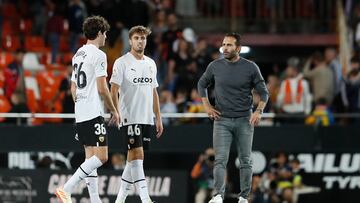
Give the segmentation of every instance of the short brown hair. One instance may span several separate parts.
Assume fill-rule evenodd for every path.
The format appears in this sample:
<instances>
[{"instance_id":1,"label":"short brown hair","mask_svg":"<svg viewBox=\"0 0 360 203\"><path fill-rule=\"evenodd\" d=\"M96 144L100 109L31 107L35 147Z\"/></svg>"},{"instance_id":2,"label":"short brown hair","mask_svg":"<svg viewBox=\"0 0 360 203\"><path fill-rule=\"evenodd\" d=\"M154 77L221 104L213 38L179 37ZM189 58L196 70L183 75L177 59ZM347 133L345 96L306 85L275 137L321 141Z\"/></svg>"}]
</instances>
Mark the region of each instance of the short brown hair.
<instances>
[{"instance_id":1,"label":"short brown hair","mask_svg":"<svg viewBox=\"0 0 360 203\"><path fill-rule=\"evenodd\" d=\"M229 33L225 34L225 37L232 37L236 39L235 45L238 46L242 45L241 44L241 35L237 33L233 32L231 33Z\"/></svg>"},{"instance_id":2,"label":"short brown hair","mask_svg":"<svg viewBox=\"0 0 360 203\"><path fill-rule=\"evenodd\" d=\"M99 31L102 33L103 33L110 30L110 26L106 19L100 16L93 16L86 18L83 24L83 32L86 38L90 40L92 40L96 39L97 36Z\"/></svg>"},{"instance_id":3,"label":"short brown hair","mask_svg":"<svg viewBox=\"0 0 360 203\"><path fill-rule=\"evenodd\" d=\"M131 39L131 38L135 33L144 34L146 37L151 34L151 30L149 28L139 25L137 26L135 26L130 29L129 34L129 39Z\"/></svg>"}]
</instances>

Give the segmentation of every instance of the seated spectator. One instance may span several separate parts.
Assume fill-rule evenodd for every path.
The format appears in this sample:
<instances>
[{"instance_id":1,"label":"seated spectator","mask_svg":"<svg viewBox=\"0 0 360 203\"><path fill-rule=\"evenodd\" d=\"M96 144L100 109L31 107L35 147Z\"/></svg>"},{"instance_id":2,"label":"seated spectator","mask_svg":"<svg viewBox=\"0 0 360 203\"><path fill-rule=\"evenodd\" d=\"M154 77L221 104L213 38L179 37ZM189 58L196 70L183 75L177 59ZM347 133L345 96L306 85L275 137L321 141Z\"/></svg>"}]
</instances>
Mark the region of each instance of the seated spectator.
<instances>
[{"instance_id":1,"label":"seated spectator","mask_svg":"<svg viewBox=\"0 0 360 203\"><path fill-rule=\"evenodd\" d=\"M213 148L207 148L204 154L200 154L198 160L194 166L191 172L191 178L195 181L196 189L197 187L197 192L195 196L195 203L204 203L208 201L211 197L212 195L213 183L214 179L213 174L213 170L215 158L215 154Z\"/></svg>"},{"instance_id":2,"label":"seated spectator","mask_svg":"<svg viewBox=\"0 0 360 203\"><path fill-rule=\"evenodd\" d=\"M4 85L5 94L8 99L11 99L12 94L13 94L16 89L21 89L22 83L23 85L23 80L21 79L19 80L20 77L23 71L22 60L23 62L24 51L22 50L18 50L17 49L16 54L14 61L10 63L4 71L5 82Z\"/></svg>"},{"instance_id":3,"label":"seated spectator","mask_svg":"<svg viewBox=\"0 0 360 203\"><path fill-rule=\"evenodd\" d=\"M173 96L171 92L166 90L162 90L160 94L160 109L161 113L177 113L177 107L174 101L174 100ZM170 125L173 120L169 118L163 118L162 121L163 121L163 125Z\"/></svg>"},{"instance_id":4,"label":"seated spectator","mask_svg":"<svg viewBox=\"0 0 360 203\"><path fill-rule=\"evenodd\" d=\"M270 160L270 164L267 170L263 175L262 179L263 179L266 192L271 200L271 202L281 202L285 200L289 201L292 193L292 173L291 168L288 161L287 155L284 153L279 153L276 157Z\"/></svg>"},{"instance_id":5,"label":"seated spectator","mask_svg":"<svg viewBox=\"0 0 360 203\"><path fill-rule=\"evenodd\" d=\"M334 123L334 118L332 113L329 108L325 99L324 98L320 98L316 103L315 109L313 111L311 115L312 116L307 117L305 121L305 124L310 125L322 126L326 126L333 125Z\"/></svg>"},{"instance_id":6,"label":"seated spectator","mask_svg":"<svg viewBox=\"0 0 360 203\"><path fill-rule=\"evenodd\" d=\"M29 111L29 110L26 103L24 94L20 92L14 92L11 97L11 108L9 112L10 113L28 113ZM7 118L5 122L7 123L11 123L19 125L22 124L27 124L28 122L28 118Z\"/></svg>"},{"instance_id":7,"label":"seated spectator","mask_svg":"<svg viewBox=\"0 0 360 203\"><path fill-rule=\"evenodd\" d=\"M293 187L296 188L301 188L303 186L303 182L302 182L304 170L300 168L300 161L296 158L293 159L289 162L292 172L292 179Z\"/></svg>"},{"instance_id":8,"label":"seated spectator","mask_svg":"<svg viewBox=\"0 0 360 203\"><path fill-rule=\"evenodd\" d=\"M190 99L191 99L188 104L188 112L191 113L204 113L205 111L202 102L201 98L198 93L196 89L195 88L191 90Z\"/></svg>"},{"instance_id":9,"label":"seated spectator","mask_svg":"<svg viewBox=\"0 0 360 203\"><path fill-rule=\"evenodd\" d=\"M250 196L251 196L250 198L252 201L252 203L266 203L265 196L265 194L260 186L261 182L261 178L257 175L255 175L252 180L252 184Z\"/></svg>"}]
</instances>

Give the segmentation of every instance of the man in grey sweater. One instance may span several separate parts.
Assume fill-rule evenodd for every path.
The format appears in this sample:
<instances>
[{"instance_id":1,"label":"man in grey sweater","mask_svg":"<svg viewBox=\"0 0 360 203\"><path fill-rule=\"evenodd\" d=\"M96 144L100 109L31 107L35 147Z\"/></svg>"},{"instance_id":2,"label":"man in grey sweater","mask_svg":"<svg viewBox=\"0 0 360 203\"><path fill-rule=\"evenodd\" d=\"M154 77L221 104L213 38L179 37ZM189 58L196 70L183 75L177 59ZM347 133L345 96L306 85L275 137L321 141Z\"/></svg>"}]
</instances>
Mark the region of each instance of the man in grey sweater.
<instances>
[{"instance_id":1,"label":"man in grey sweater","mask_svg":"<svg viewBox=\"0 0 360 203\"><path fill-rule=\"evenodd\" d=\"M240 162L240 188L239 203L246 203L251 189L252 175L252 166L251 153L254 128L259 122L269 96L264 80L257 65L255 63L240 57L239 55L241 47L240 40L240 35L236 33L225 34L222 46L224 59L215 60L209 64L205 72L200 79L198 83L198 90L206 111L210 118L214 120L213 139L213 145L215 152L214 181L215 194L209 203L223 203L225 188L225 177L227 164L232 140L235 140ZM215 85L215 107L210 104L207 95L207 89L213 82ZM256 111L252 112L252 90L254 89L259 93L261 100L258 105Z\"/></svg>"}]
</instances>

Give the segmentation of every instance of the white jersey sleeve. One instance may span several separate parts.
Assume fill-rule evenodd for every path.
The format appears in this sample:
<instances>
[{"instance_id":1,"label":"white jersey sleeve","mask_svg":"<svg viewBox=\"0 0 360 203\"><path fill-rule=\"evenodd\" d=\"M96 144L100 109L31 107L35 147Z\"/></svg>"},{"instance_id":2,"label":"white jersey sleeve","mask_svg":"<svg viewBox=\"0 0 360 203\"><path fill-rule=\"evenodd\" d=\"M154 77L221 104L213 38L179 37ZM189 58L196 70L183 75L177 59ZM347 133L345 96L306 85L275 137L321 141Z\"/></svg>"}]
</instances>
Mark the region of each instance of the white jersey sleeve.
<instances>
[{"instance_id":1,"label":"white jersey sleeve","mask_svg":"<svg viewBox=\"0 0 360 203\"><path fill-rule=\"evenodd\" d=\"M155 77L154 78L154 82L152 84L153 88L157 88L159 85L157 81L157 67L155 62L151 59L152 64L154 68L153 67Z\"/></svg>"},{"instance_id":2,"label":"white jersey sleeve","mask_svg":"<svg viewBox=\"0 0 360 203\"><path fill-rule=\"evenodd\" d=\"M121 86L123 81L124 73L125 66L121 60L117 59L114 64L113 66L113 70L112 75L110 81L110 83L114 83L118 85L119 86Z\"/></svg>"},{"instance_id":3,"label":"white jersey sleeve","mask_svg":"<svg viewBox=\"0 0 360 203\"><path fill-rule=\"evenodd\" d=\"M100 77L104 76L107 77L107 63L106 56L104 52L100 51L99 53L100 53L98 58L97 59L94 63L95 71L95 77Z\"/></svg>"}]
</instances>

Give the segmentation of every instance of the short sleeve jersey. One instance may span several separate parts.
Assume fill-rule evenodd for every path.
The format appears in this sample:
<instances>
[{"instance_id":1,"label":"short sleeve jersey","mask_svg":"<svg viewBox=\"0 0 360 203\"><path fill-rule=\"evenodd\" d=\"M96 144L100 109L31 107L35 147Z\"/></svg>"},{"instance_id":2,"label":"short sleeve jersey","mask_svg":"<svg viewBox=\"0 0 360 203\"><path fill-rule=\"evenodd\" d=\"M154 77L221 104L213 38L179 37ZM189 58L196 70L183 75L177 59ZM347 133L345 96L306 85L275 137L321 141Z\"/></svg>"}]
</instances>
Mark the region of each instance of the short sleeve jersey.
<instances>
[{"instance_id":1,"label":"short sleeve jersey","mask_svg":"<svg viewBox=\"0 0 360 203\"><path fill-rule=\"evenodd\" d=\"M75 113L75 117L77 123L90 120L99 116L103 116L104 112L104 105L102 100L98 92L96 78L105 76L107 78L107 65L106 54L94 45L90 44L80 47L72 59L73 70L71 79L76 85L76 92Z\"/></svg>"},{"instance_id":2,"label":"short sleeve jersey","mask_svg":"<svg viewBox=\"0 0 360 203\"><path fill-rule=\"evenodd\" d=\"M153 60L146 56L141 60L137 60L131 53L128 53L117 59L114 64L112 76L110 82L120 86L119 91L120 95L119 100L119 107L118 107L121 119L121 126L133 124L145 124L154 125L153 99L153 89L159 86L156 78L157 70L155 62Z\"/></svg>"}]
</instances>

